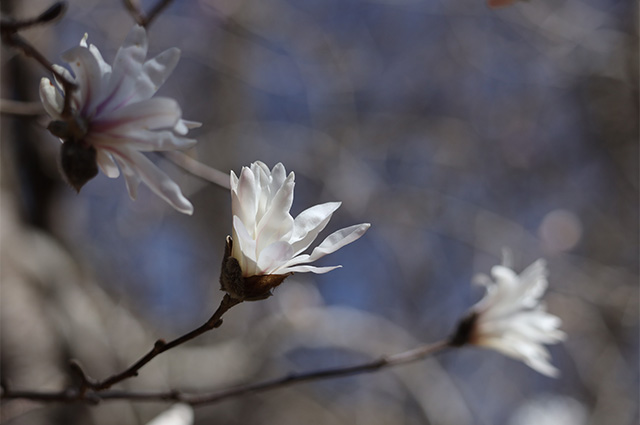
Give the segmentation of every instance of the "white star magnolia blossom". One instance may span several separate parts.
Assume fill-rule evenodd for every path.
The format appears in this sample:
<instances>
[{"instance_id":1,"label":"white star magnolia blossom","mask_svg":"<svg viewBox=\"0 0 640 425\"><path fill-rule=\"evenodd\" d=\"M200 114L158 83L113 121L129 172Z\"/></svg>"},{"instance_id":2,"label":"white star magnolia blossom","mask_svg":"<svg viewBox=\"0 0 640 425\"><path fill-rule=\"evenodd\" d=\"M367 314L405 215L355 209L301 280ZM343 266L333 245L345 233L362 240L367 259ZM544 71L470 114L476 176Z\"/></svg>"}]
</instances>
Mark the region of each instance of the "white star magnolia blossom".
<instances>
[{"instance_id":1,"label":"white star magnolia blossom","mask_svg":"<svg viewBox=\"0 0 640 425\"><path fill-rule=\"evenodd\" d=\"M233 230L233 244L232 255L239 263L244 277L264 275L282 275L294 272L325 273L341 266L321 267L312 266L307 264L335 251L361 237L371 225L367 223L356 225L336 231L329 236L309 254L301 254L307 249L329 222L333 212L339 208L341 202L330 202L314 206L303 211L294 219L289 212L293 202L294 182L294 173L286 174L285 168L280 162L270 170L264 163L257 161L249 167L243 167L239 179L232 170L230 178L232 198Z\"/></svg>"},{"instance_id":2,"label":"white star magnolia blossom","mask_svg":"<svg viewBox=\"0 0 640 425\"><path fill-rule=\"evenodd\" d=\"M546 262L540 258L528 267L519 275L506 266L494 266L491 271L494 280L485 275L479 276L476 281L486 286L487 292L484 298L471 309L476 315L470 343L494 349L522 361L537 371L547 376L556 377L560 372L549 363L549 352L542 344L553 344L562 341L567 335L559 329L561 321L558 317L546 312L545 307L539 302L548 285Z\"/></svg>"},{"instance_id":3,"label":"white star magnolia blossom","mask_svg":"<svg viewBox=\"0 0 640 425\"><path fill-rule=\"evenodd\" d=\"M145 29L136 25L131 31L117 53L112 67L104 61L98 49L93 45L88 45L86 33L78 46L63 53L62 59L69 64L74 75L61 66L54 65L55 69L76 85L71 105L78 117L86 126L87 132L82 141L95 148L98 167L110 178L119 177L119 167L124 175L130 196L134 200L141 180L155 193L180 212L192 214L193 206L183 195L178 185L141 153L151 151L165 151L188 148L196 141L184 137L190 128L197 128L201 124L181 119L181 109L174 99L162 97L151 98L177 65L181 52L176 48L169 49L145 62L148 46ZM61 114L64 104L64 90L58 81L59 90L48 78L42 78L40 86L40 96L46 112L55 120L62 120Z\"/></svg>"}]
</instances>

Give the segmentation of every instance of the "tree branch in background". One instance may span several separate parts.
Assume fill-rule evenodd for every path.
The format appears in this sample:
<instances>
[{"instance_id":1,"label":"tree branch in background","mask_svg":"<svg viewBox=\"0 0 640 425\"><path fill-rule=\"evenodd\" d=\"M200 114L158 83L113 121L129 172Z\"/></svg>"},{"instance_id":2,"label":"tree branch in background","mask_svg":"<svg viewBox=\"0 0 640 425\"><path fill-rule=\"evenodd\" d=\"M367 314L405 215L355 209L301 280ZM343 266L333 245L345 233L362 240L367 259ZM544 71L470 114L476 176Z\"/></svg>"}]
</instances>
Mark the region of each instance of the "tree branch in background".
<instances>
[{"instance_id":1,"label":"tree branch in background","mask_svg":"<svg viewBox=\"0 0 640 425\"><path fill-rule=\"evenodd\" d=\"M66 10L66 2L57 2L52 6L35 18L18 21L11 17L3 17L0 23L0 30L2 39L4 43L21 51L27 56L33 58L54 75L56 79L62 86L65 92L62 117L71 117L71 93L76 89L76 85L72 82L66 79L62 74L55 70L52 63L34 47L18 34L18 31L32 26L50 22L62 16Z\"/></svg>"},{"instance_id":2,"label":"tree branch in background","mask_svg":"<svg viewBox=\"0 0 640 425\"><path fill-rule=\"evenodd\" d=\"M136 22L143 27L148 28L152 22L173 0L159 0L151 9L147 15L142 10L138 1L136 0L123 0L124 4L126 8L130 13Z\"/></svg>"},{"instance_id":3,"label":"tree branch in background","mask_svg":"<svg viewBox=\"0 0 640 425\"><path fill-rule=\"evenodd\" d=\"M156 342L150 351L131 366L125 370L101 381L95 381L90 378L80 369L79 364L75 363L77 368L81 373L82 383L81 387L98 391L106 389L117 383L131 377L137 376L140 369L158 355L184 343L191 340L204 333L222 325L222 316L230 309L234 306L242 302L225 294L218 308L208 321L198 328L190 332L167 343L161 339Z\"/></svg>"},{"instance_id":4,"label":"tree branch in background","mask_svg":"<svg viewBox=\"0 0 640 425\"><path fill-rule=\"evenodd\" d=\"M83 401L89 403L95 403L108 400L121 400L155 402L178 401L194 405L208 405L247 394L265 392L293 385L298 383L316 381L379 371L386 368L414 362L435 354L447 348L455 347L451 340L444 340L393 355L381 357L375 360L355 366L341 367L298 374L293 374L260 383L242 385L206 394L191 394L175 390L163 392L141 392L112 390L99 392L83 392L76 389L69 389L59 392L13 391L5 386L2 395L2 400L15 399L26 399L43 402L66 402Z\"/></svg>"}]
</instances>

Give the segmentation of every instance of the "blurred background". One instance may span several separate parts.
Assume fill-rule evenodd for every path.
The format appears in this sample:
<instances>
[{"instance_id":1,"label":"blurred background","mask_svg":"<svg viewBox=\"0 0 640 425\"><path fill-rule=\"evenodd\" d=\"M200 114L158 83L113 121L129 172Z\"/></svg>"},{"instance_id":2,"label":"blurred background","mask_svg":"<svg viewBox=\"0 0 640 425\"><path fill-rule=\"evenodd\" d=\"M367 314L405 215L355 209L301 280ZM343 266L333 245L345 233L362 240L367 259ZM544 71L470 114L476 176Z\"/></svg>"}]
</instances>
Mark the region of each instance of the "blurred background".
<instances>
[{"instance_id":1,"label":"blurred background","mask_svg":"<svg viewBox=\"0 0 640 425\"><path fill-rule=\"evenodd\" d=\"M622 0L536 0L493 11L481 0L177 0L150 26L150 57L172 46L183 50L180 64L158 94L178 98L185 118L205 123L191 134L200 142L188 155L227 174L259 159L271 166L280 161L297 176L293 215L316 203L343 201L323 235L350 224L370 222L373 226L363 238L322 260L320 264L344 266L326 275L298 274L290 278L266 301L240 304L226 315L224 326L156 359L120 388L144 390L182 389L199 392L311 370L356 363L448 337L460 316L484 294L470 283L475 273L488 273L509 247L518 271L543 256L550 267L550 288L545 298L549 310L562 318L568 341L549 349L562 377L548 379L521 363L491 351L467 348L378 373L305 384L196 409L195 424L569 424L638 424L639 381L638 78L637 2ZM59 141L47 132L37 93L40 78L50 76L33 61L2 45L1 198L1 374L15 388L58 389L69 383L68 359L77 358L92 377L103 378L121 370L145 353L157 338L174 338L204 323L223 298L217 283L225 236L232 233L229 192L190 174L162 156L149 156L179 183L196 208L192 218L176 212L142 185L137 201L130 201L123 180L97 176L76 195L58 173ZM30 29L21 33L54 63L86 33L109 63L134 22L119 0L70 0L65 17L54 24ZM142 425L169 405L160 403L104 402L97 406L42 404L24 401L2 403L2 424ZM1 1L2 13L21 18L36 16L52 3L39 0ZM141 2L146 11L154 2Z\"/></svg>"}]
</instances>

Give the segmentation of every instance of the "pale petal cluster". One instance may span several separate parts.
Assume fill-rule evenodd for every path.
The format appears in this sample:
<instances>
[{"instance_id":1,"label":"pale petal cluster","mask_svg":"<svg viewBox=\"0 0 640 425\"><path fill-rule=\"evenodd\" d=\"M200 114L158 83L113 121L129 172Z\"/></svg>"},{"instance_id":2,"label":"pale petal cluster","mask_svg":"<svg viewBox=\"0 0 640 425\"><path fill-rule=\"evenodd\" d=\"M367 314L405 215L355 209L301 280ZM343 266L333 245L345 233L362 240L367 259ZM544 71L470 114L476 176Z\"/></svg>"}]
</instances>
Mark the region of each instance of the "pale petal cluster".
<instances>
[{"instance_id":1,"label":"pale petal cluster","mask_svg":"<svg viewBox=\"0 0 640 425\"><path fill-rule=\"evenodd\" d=\"M294 182L294 172L287 174L284 166L280 162L270 170L264 163L257 161L249 167L243 167L239 177L232 171L230 181L231 185L233 224L233 244L232 255L238 262L242 270L243 277L266 275L282 275L294 272L325 273L341 266L321 267L307 265L333 252L361 237L370 226L368 223L356 225L336 231L329 236L309 254L303 254L325 227L333 214L340 206L341 202L330 202L314 206L303 211L294 219L289 212L293 202Z\"/></svg>"},{"instance_id":2,"label":"pale petal cluster","mask_svg":"<svg viewBox=\"0 0 640 425\"><path fill-rule=\"evenodd\" d=\"M95 45L87 45L87 35L81 40L80 45L63 53L62 59L69 64L72 72L54 64L55 69L78 87L72 94L73 114L86 130L82 142L95 148L98 167L110 178L117 178L122 170L131 198L135 199L140 181L144 182L154 192L180 212L190 214L194 211L191 203L184 197L178 185L152 163L142 152L182 149L192 146L196 141L184 137L189 129L201 125L181 119L181 108L174 99L163 97L152 97L174 69L180 57L180 51L176 48L169 49L146 61L148 45L145 29L136 25L130 32L116 56L112 66L106 63ZM63 120L69 117L62 117L65 94L61 84L55 85L44 77L40 85L40 96L46 111L55 120Z\"/></svg>"},{"instance_id":3,"label":"pale petal cluster","mask_svg":"<svg viewBox=\"0 0 640 425\"><path fill-rule=\"evenodd\" d=\"M472 329L470 343L491 348L522 361L539 372L548 376L557 376L559 371L549 363L550 354L543 344L553 344L562 341L566 335L559 328L562 320L547 312L540 300L548 285L547 277L548 273L545 260L539 259L528 267L519 275L506 266L494 266L491 271L492 279L487 276L477 280L486 286L487 293L484 298L472 308L475 318Z\"/></svg>"}]
</instances>

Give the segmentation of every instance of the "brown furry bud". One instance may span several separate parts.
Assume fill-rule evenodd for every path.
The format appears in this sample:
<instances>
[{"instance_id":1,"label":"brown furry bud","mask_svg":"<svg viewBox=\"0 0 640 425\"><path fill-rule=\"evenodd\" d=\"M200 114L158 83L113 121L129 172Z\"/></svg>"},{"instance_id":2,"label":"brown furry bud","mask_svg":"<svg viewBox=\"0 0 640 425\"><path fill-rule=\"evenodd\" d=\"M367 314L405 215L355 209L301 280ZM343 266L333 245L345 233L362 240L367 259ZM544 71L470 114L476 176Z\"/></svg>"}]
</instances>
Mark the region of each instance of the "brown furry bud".
<instances>
[{"instance_id":1,"label":"brown furry bud","mask_svg":"<svg viewBox=\"0 0 640 425\"><path fill-rule=\"evenodd\" d=\"M72 140L64 142L61 147L61 167L64 175L69 184L78 192L86 183L97 175L98 169L96 158L97 153L94 147L82 141L77 142Z\"/></svg>"},{"instance_id":2,"label":"brown furry bud","mask_svg":"<svg viewBox=\"0 0 640 425\"><path fill-rule=\"evenodd\" d=\"M281 284L291 273L280 275L263 275L243 277L241 268L237 260L231 255L233 242L231 237L227 236L226 240L225 253L222 264L220 278L221 290L225 291L233 298L243 301L256 301L266 299L272 295L272 289Z\"/></svg>"}]
</instances>

